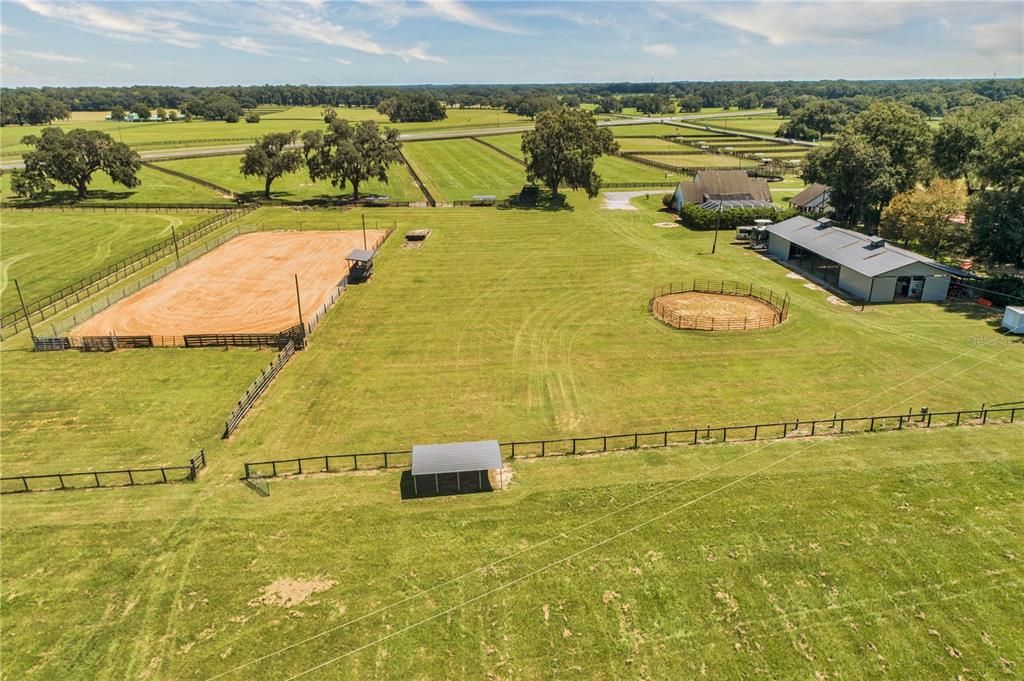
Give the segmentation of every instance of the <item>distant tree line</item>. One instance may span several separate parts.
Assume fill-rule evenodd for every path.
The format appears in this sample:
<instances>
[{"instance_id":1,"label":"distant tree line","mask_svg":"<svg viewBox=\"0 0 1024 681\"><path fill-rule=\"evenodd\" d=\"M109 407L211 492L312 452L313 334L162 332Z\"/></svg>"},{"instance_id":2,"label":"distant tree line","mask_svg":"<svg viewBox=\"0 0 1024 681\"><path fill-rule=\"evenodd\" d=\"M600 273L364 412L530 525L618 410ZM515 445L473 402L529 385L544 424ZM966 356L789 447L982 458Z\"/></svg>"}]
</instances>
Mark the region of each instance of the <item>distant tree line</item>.
<instances>
[{"instance_id":1,"label":"distant tree line","mask_svg":"<svg viewBox=\"0 0 1024 681\"><path fill-rule=\"evenodd\" d=\"M67 111L106 111L117 107L132 111L137 106L171 109L219 119L229 115L198 113L218 98L230 98L243 110L265 105L292 106L378 107L384 101L409 92L427 93L450 108L489 107L516 111L523 100L577 97L581 103L600 104L605 111L612 112L610 99L639 95L659 95L687 105L683 110L695 110L698 98L701 108L735 108L782 107L792 112L806 104L801 98L839 100L894 98L933 117L949 110L986 101L1001 101L1013 97L1024 97L1024 79L953 80L843 81L715 82L607 83L492 85L353 86L280 85L201 87L149 86L113 87L86 86L0 89L0 104L4 124L22 122L13 114L9 117L6 109L17 110L19 97L34 94L58 100ZM526 104L527 115L534 115L548 107Z\"/></svg>"}]
</instances>

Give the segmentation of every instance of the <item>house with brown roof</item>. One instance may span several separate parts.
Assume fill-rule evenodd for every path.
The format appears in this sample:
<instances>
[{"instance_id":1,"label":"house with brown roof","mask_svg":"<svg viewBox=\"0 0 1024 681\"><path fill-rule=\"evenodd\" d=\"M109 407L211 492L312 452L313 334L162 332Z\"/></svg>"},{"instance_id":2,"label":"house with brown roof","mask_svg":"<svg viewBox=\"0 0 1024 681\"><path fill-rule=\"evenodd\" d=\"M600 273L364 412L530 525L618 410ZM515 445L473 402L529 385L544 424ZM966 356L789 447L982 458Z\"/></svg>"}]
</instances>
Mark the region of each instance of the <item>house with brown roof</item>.
<instances>
[{"instance_id":1,"label":"house with brown roof","mask_svg":"<svg viewBox=\"0 0 1024 681\"><path fill-rule=\"evenodd\" d=\"M818 183L813 183L805 188L790 200L791 205L799 209L801 213L807 213L820 214L830 209L829 199L830 201L831 188L826 185Z\"/></svg>"},{"instance_id":2,"label":"house with brown roof","mask_svg":"<svg viewBox=\"0 0 1024 681\"><path fill-rule=\"evenodd\" d=\"M672 207L678 211L684 205L695 204L711 208L766 207L772 204L771 193L766 180L749 176L745 170L702 170L697 173L692 181L680 182L674 193Z\"/></svg>"}]
</instances>

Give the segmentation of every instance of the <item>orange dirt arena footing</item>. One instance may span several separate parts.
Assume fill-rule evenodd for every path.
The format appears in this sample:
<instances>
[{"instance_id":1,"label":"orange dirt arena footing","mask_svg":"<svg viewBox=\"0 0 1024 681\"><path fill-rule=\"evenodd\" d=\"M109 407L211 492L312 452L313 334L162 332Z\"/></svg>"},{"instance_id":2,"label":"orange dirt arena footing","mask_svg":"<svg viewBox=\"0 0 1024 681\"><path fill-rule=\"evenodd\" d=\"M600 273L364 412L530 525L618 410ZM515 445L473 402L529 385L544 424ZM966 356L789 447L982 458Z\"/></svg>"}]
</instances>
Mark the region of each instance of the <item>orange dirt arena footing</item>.
<instances>
[{"instance_id":1,"label":"orange dirt arena footing","mask_svg":"<svg viewBox=\"0 0 1024 681\"><path fill-rule=\"evenodd\" d=\"M238 236L79 325L70 334L75 336L128 335L181 336L189 334L240 333L275 333L296 325L298 321L294 275L298 275L303 317L306 321L318 310L348 271L346 257L354 248L363 248L363 231L281 232L250 233ZM369 248L386 234L384 230L366 230L366 242Z\"/></svg>"}]
</instances>

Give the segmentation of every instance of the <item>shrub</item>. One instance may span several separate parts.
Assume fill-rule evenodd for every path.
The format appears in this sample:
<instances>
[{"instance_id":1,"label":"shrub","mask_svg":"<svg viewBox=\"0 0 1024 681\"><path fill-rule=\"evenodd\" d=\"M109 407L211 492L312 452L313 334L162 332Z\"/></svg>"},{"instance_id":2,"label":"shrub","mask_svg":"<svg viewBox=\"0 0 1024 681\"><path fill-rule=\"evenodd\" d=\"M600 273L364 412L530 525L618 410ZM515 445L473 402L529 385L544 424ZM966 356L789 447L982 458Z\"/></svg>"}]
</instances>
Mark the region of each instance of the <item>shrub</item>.
<instances>
[{"instance_id":1,"label":"shrub","mask_svg":"<svg viewBox=\"0 0 1024 681\"><path fill-rule=\"evenodd\" d=\"M236 123L240 121L240 117L237 113L233 112L229 112L223 115L223 121L230 123Z\"/></svg>"},{"instance_id":2,"label":"shrub","mask_svg":"<svg viewBox=\"0 0 1024 681\"><path fill-rule=\"evenodd\" d=\"M1000 274L981 280L979 287L987 290L980 295L990 300L997 306L1002 307L1021 304L1024 297L1024 278L1008 274Z\"/></svg>"},{"instance_id":3,"label":"shrub","mask_svg":"<svg viewBox=\"0 0 1024 681\"><path fill-rule=\"evenodd\" d=\"M752 225L755 219L768 219L776 222L787 219L797 214L795 209L788 208L782 209L773 206L761 208L729 208L721 211L720 222L721 228L733 228L744 225ZM705 209L695 204L685 204L680 211L680 217L682 224L688 228L696 230L714 230L719 221L719 211L715 209Z\"/></svg>"},{"instance_id":4,"label":"shrub","mask_svg":"<svg viewBox=\"0 0 1024 681\"><path fill-rule=\"evenodd\" d=\"M260 116L254 112L249 112L245 117L245 121L248 123L258 123L260 120Z\"/></svg>"},{"instance_id":5,"label":"shrub","mask_svg":"<svg viewBox=\"0 0 1024 681\"><path fill-rule=\"evenodd\" d=\"M662 196L662 201L663 205L667 208L671 208L674 198L674 193L667 193Z\"/></svg>"}]
</instances>

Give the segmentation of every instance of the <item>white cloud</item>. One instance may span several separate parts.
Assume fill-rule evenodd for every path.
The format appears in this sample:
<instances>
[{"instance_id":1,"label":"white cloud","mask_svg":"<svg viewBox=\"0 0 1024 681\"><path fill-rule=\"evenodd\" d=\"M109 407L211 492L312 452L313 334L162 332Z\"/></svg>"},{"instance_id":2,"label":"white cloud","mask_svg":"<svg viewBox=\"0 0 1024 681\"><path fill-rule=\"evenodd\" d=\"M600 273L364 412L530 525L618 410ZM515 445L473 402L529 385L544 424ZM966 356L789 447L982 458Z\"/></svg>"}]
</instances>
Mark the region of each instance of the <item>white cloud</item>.
<instances>
[{"instance_id":1,"label":"white cloud","mask_svg":"<svg viewBox=\"0 0 1024 681\"><path fill-rule=\"evenodd\" d=\"M510 33L523 33L516 27L507 25L487 16L458 0L423 0L424 4L436 15L447 20L475 27L494 31Z\"/></svg>"},{"instance_id":2,"label":"white cloud","mask_svg":"<svg viewBox=\"0 0 1024 681\"><path fill-rule=\"evenodd\" d=\"M972 27L971 35L975 49L982 54L991 57L1009 60L1016 60L1019 67L1024 57L1024 27L1018 21L1001 24L983 24Z\"/></svg>"},{"instance_id":3,"label":"white cloud","mask_svg":"<svg viewBox=\"0 0 1024 681\"><path fill-rule=\"evenodd\" d=\"M664 59L668 59L676 56L677 52L675 47L669 44L663 43L657 43L643 46L642 49L645 53Z\"/></svg>"},{"instance_id":4,"label":"white cloud","mask_svg":"<svg viewBox=\"0 0 1024 681\"><path fill-rule=\"evenodd\" d=\"M145 11L133 14L115 11L85 2L48 2L44 0L16 0L30 11L45 18L69 24L78 29L119 39L135 41L158 41L186 48L198 48L204 36L182 28L179 20L151 15L147 16Z\"/></svg>"},{"instance_id":5,"label":"white cloud","mask_svg":"<svg viewBox=\"0 0 1024 681\"><path fill-rule=\"evenodd\" d=\"M332 60L337 63L348 66L352 64L351 60L336 57Z\"/></svg>"},{"instance_id":6,"label":"white cloud","mask_svg":"<svg viewBox=\"0 0 1024 681\"><path fill-rule=\"evenodd\" d=\"M773 46L801 43L824 43L838 41L861 41L873 35L902 26L908 19L908 11L911 6L924 3L870 2L762 2L749 3L716 3L701 10L705 17L725 26L765 38Z\"/></svg>"},{"instance_id":7,"label":"white cloud","mask_svg":"<svg viewBox=\"0 0 1024 681\"><path fill-rule=\"evenodd\" d=\"M246 36L238 36L236 37L224 38L219 41L221 46L226 48L245 52L258 55L270 56L271 46L264 44Z\"/></svg>"},{"instance_id":8,"label":"white cloud","mask_svg":"<svg viewBox=\"0 0 1024 681\"><path fill-rule=\"evenodd\" d=\"M14 53L16 54L36 60L65 63L84 63L86 60L82 57L58 54L53 52L43 52L24 50L19 50Z\"/></svg>"},{"instance_id":9,"label":"white cloud","mask_svg":"<svg viewBox=\"0 0 1024 681\"><path fill-rule=\"evenodd\" d=\"M267 7L267 28L279 33L334 47L341 47L377 56L396 56L407 62L414 60L441 63L446 63L445 58L429 54L427 44L421 43L412 48L400 48L383 45L372 38L364 31L348 29L327 19L326 15L311 16L300 11L281 13L272 7Z\"/></svg>"}]
</instances>

